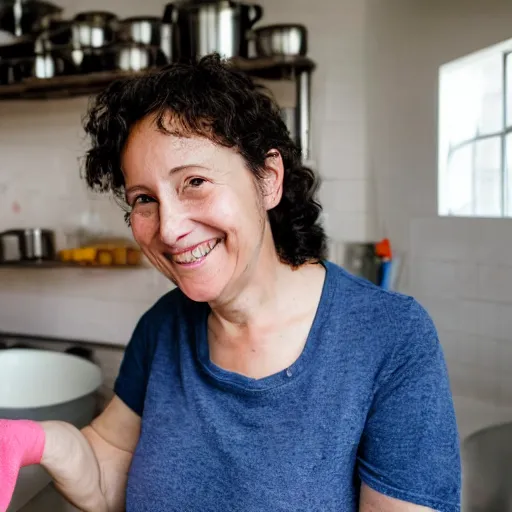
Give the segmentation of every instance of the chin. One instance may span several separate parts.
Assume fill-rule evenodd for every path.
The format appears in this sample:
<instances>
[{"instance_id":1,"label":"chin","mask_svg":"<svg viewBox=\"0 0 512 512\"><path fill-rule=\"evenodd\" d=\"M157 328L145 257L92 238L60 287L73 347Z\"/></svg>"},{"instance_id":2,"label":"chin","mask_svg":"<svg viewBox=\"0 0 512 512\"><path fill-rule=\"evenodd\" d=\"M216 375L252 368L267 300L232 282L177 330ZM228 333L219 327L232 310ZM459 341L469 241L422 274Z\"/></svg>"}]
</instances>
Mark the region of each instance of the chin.
<instances>
[{"instance_id":1,"label":"chin","mask_svg":"<svg viewBox=\"0 0 512 512\"><path fill-rule=\"evenodd\" d=\"M220 295L220 290L216 290L216 288L209 286L203 286L180 284L179 282L177 285L180 289L187 297L193 301L198 302L212 302L216 300Z\"/></svg>"}]
</instances>

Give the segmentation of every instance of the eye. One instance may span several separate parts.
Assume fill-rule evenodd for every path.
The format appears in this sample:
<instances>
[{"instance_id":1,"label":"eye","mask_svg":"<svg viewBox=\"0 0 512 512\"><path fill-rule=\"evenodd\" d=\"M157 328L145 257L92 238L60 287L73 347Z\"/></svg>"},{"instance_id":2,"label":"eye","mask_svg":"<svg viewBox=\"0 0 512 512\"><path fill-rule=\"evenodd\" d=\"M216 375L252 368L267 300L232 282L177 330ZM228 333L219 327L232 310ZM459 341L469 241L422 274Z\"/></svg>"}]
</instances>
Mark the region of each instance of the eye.
<instances>
[{"instance_id":1,"label":"eye","mask_svg":"<svg viewBox=\"0 0 512 512\"><path fill-rule=\"evenodd\" d=\"M132 204L132 206L134 206L138 204L147 204L151 202L154 202L154 199L151 197L145 194L139 194L134 200Z\"/></svg>"},{"instance_id":2,"label":"eye","mask_svg":"<svg viewBox=\"0 0 512 512\"><path fill-rule=\"evenodd\" d=\"M187 185L193 188L199 188L206 180L202 179L204 178L195 177L193 178L192 178L187 181Z\"/></svg>"}]
</instances>

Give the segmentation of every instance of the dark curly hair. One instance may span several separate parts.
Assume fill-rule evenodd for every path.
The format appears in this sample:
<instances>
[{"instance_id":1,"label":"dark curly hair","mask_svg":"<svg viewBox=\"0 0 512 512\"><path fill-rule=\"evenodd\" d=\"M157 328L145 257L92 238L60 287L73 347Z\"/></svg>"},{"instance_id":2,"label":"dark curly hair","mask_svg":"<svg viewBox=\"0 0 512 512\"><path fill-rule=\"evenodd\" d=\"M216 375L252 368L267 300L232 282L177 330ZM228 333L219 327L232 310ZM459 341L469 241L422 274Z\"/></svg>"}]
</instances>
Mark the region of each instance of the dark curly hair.
<instances>
[{"instance_id":1,"label":"dark curly hair","mask_svg":"<svg viewBox=\"0 0 512 512\"><path fill-rule=\"evenodd\" d=\"M84 128L92 143L85 157L85 180L92 189L103 192L112 192L117 199L124 203L124 180L121 168L121 154L130 131L134 124L149 114L155 115L159 130L183 136L201 135L223 146L237 149L257 178L261 178L268 150L276 149L281 153L284 165L283 195L279 204L268 213L272 234L280 260L293 266L324 259L326 251L326 236L319 220L322 208L315 198L319 182L312 170L303 166L299 149L291 138L277 106L265 89L255 83L244 73L234 69L217 55L210 55L192 63L173 64L161 70L137 77L115 81L94 99L84 120ZM173 132L163 122L170 112L173 119Z\"/></svg>"}]
</instances>

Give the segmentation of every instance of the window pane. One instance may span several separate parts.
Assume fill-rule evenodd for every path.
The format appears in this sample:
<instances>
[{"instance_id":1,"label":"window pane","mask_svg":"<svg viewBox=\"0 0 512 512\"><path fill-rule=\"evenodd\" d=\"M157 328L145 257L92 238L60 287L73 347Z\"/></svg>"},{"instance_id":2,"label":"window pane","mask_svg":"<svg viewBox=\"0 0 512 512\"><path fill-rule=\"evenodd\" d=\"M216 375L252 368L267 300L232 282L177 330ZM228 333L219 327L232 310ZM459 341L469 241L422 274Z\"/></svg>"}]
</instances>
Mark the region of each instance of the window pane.
<instances>
[{"instance_id":1,"label":"window pane","mask_svg":"<svg viewBox=\"0 0 512 512\"><path fill-rule=\"evenodd\" d=\"M501 136L476 142L475 151L474 200L475 202L474 213L480 216L502 216L502 198L501 153Z\"/></svg>"},{"instance_id":2,"label":"window pane","mask_svg":"<svg viewBox=\"0 0 512 512\"><path fill-rule=\"evenodd\" d=\"M473 180L472 166L473 156L473 145L466 145L455 151L452 155L448 162L447 169L447 173L445 182L446 186L446 198L448 214L457 216L472 215L472 202Z\"/></svg>"},{"instance_id":3,"label":"window pane","mask_svg":"<svg viewBox=\"0 0 512 512\"><path fill-rule=\"evenodd\" d=\"M508 54L506 61L506 67L507 89L506 93L507 95L507 126L512 125L512 54Z\"/></svg>"},{"instance_id":4,"label":"window pane","mask_svg":"<svg viewBox=\"0 0 512 512\"><path fill-rule=\"evenodd\" d=\"M506 215L507 215L512 217L512 134L508 134L506 140L506 179L507 193L506 202L507 200Z\"/></svg>"},{"instance_id":5,"label":"window pane","mask_svg":"<svg viewBox=\"0 0 512 512\"><path fill-rule=\"evenodd\" d=\"M486 52L465 63L442 70L440 86L440 103L443 145L455 146L464 141L470 140L478 135L486 135L499 132L503 129L503 57L501 52L490 53Z\"/></svg>"},{"instance_id":6,"label":"window pane","mask_svg":"<svg viewBox=\"0 0 512 512\"><path fill-rule=\"evenodd\" d=\"M478 124L478 131L480 135L485 135L498 132L503 129L503 110L504 106L503 101L503 61L502 52L491 54L482 59L474 70L478 69L480 84L480 99L481 99Z\"/></svg>"}]
</instances>

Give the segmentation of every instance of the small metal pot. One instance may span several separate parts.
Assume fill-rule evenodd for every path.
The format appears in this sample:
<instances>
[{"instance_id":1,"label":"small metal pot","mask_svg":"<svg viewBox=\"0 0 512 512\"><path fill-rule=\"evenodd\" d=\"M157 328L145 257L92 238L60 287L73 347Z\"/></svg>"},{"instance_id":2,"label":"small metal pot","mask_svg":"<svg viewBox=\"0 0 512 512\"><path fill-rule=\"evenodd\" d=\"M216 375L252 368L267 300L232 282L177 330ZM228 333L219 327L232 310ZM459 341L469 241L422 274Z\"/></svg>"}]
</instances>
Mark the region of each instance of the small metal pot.
<instances>
[{"instance_id":1,"label":"small metal pot","mask_svg":"<svg viewBox=\"0 0 512 512\"><path fill-rule=\"evenodd\" d=\"M143 45L135 43L118 43L104 50L105 54L105 69L128 71L133 71L135 72L162 66L168 63L167 58L159 46L155 46Z\"/></svg>"},{"instance_id":2,"label":"small metal pot","mask_svg":"<svg viewBox=\"0 0 512 512\"><path fill-rule=\"evenodd\" d=\"M255 42L256 52L258 57L286 56L303 56L307 54L307 30L305 26L298 24L278 24L261 27L253 30L252 32Z\"/></svg>"},{"instance_id":3,"label":"small metal pot","mask_svg":"<svg viewBox=\"0 0 512 512\"><path fill-rule=\"evenodd\" d=\"M155 17L131 17L120 21L118 34L121 41L153 46L160 46L162 37L162 22L161 18Z\"/></svg>"},{"instance_id":4,"label":"small metal pot","mask_svg":"<svg viewBox=\"0 0 512 512\"><path fill-rule=\"evenodd\" d=\"M47 28L54 20L60 19L62 8L52 3L39 0L9 0L0 4L0 29L11 33L17 36L28 34Z\"/></svg>"},{"instance_id":5,"label":"small metal pot","mask_svg":"<svg viewBox=\"0 0 512 512\"><path fill-rule=\"evenodd\" d=\"M100 48L112 43L115 39L117 31L117 27L118 19L116 15L110 12L104 11L89 11L77 14L74 18L71 25L73 45L75 49L82 48Z\"/></svg>"},{"instance_id":6,"label":"small metal pot","mask_svg":"<svg viewBox=\"0 0 512 512\"><path fill-rule=\"evenodd\" d=\"M0 233L0 257L2 262L30 261L39 260L54 260L56 255L55 246L55 236L53 231L39 228L31 228L27 229L11 230Z\"/></svg>"}]
</instances>

